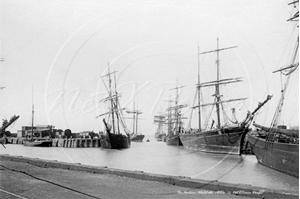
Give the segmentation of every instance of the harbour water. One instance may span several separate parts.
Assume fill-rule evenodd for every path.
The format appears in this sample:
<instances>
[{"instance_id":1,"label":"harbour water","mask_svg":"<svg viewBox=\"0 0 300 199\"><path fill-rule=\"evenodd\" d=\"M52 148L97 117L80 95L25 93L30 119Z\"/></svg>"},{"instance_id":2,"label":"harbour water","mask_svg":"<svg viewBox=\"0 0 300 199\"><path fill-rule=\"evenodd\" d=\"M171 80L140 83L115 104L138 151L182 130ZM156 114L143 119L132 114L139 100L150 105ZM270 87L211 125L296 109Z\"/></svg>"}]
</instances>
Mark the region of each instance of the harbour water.
<instances>
[{"instance_id":1,"label":"harbour water","mask_svg":"<svg viewBox=\"0 0 300 199\"><path fill-rule=\"evenodd\" d=\"M114 168L128 170L137 170L152 173L179 176L184 176L199 179L240 184L249 184L253 186L257 186L274 189L297 192L299 191L299 179L274 170L259 164L254 155L244 155L240 156L203 153L189 150L179 146L169 146L162 142L158 142L150 138L151 142L144 142L140 143L132 142L130 149L120 150L113 150L97 148L84 148L38 147L26 147L22 145L12 144L7 144L5 148L0 146L0 154L7 154L11 155L50 160L54 160L72 163L80 163L85 165L100 166L106 166L110 168Z\"/></svg>"}]
</instances>

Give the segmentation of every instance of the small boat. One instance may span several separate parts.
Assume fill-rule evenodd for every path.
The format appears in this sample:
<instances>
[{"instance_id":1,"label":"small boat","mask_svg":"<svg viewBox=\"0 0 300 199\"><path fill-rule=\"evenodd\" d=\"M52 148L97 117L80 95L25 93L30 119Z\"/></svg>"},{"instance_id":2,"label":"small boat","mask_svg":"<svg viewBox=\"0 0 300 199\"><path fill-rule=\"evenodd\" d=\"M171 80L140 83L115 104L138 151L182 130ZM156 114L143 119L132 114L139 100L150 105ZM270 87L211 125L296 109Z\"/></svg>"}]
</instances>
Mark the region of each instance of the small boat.
<instances>
[{"instance_id":1,"label":"small boat","mask_svg":"<svg viewBox=\"0 0 300 199\"><path fill-rule=\"evenodd\" d=\"M52 140L50 137L50 133L52 129L52 125L48 131L47 129L47 136L42 136L44 135L42 131L38 131L34 130L33 126L34 120L34 106L32 101L32 117L31 130L27 131L26 134L24 142L23 140L23 144L24 146L37 147L52 147Z\"/></svg>"},{"instance_id":2,"label":"small boat","mask_svg":"<svg viewBox=\"0 0 300 199\"><path fill-rule=\"evenodd\" d=\"M236 120L234 121L230 120L226 123L221 125L221 112L224 103L229 103L229 102L245 100L247 98L232 99L226 100L220 99L224 96L220 92L220 86L243 81L239 78L241 77L233 78L220 79L219 74L220 74L219 67L219 52L225 50L235 48L236 46L224 48L219 48L219 41L217 38L217 48L218 49L201 53L198 52L198 55L202 54L211 53L217 53L217 58L216 62L217 68L217 80L203 83L200 84L200 70L198 64L198 78L197 91L195 97L198 95L198 105L192 108L198 108L198 112L199 122L198 120L199 128L197 129L193 129L188 126L188 130L183 133L179 134L182 143L185 148L196 150L203 152L215 153L222 154L228 154L241 155L244 143L245 137L249 130L249 126L251 123L255 113L272 97L268 96L266 100L257 107L252 113L248 112L245 119L240 123ZM206 128L202 129L201 122L201 107L206 106L216 106L216 116L217 124L214 128L214 120L212 120L212 124L210 127L206 121L204 127ZM213 102L205 104L200 104L201 93L200 89L205 87L214 87L215 92L212 96L215 98ZM207 122L212 112L211 111L206 120ZM224 110L222 114L227 115ZM199 59L198 62L199 65Z\"/></svg>"},{"instance_id":3,"label":"small boat","mask_svg":"<svg viewBox=\"0 0 300 199\"><path fill-rule=\"evenodd\" d=\"M50 138L34 138L30 140L24 140L23 143L24 146L39 147L51 147L52 145L52 139Z\"/></svg>"},{"instance_id":4,"label":"small boat","mask_svg":"<svg viewBox=\"0 0 300 199\"><path fill-rule=\"evenodd\" d=\"M130 134L129 131L126 126L122 111L123 110L120 106L119 99L120 96L118 92L117 93L116 79L114 75L115 85L115 89L116 90L112 91L111 78L111 74L108 70L108 74L104 76L101 77L103 77L107 76L109 81L109 83L108 87L105 85L108 89L108 92L109 96L103 100L101 101L106 102L107 102L109 106L109 111L96 117L97 118L101 116L106 115L108 120L108 123L103 117L103 122L105 126L105 130L103 134L100 134L100 142L101 148L112 149L122 149L129 148L131 144ZM117 72L113 72L114 74ZM109 66L108 69L109 71Z\"/></svg>"},{"instance_id":5,"label":"small boat","mask_svg":"<svg viewBox=\"0 0 300 199\"><path fill-rule=\"evenodd\" d=\"M33 126L32 125L32 129L26 132L25 140L23 140L23 144L24 146L39 147L51 147L52 145L52 138L50 137L50 133L52 130L52 126L50 126L50 129L40 130L33 130Z\"/></svg>"},{"instance_id":6,"label":"small boat","mask_svg":"<svg viewBox=\"0 0 300 199\"><path fill-rule=\"evenodd\" d=\"M287 129L285 125L280 125L280 119L282 115L283 105L286 100L286 92L288 88L292 74L295 72L299 65L299 56L298 52L299 44L299 35L296 42L296 47L294 51L292 61L289 65L278 70L273 72L280 72L281 76L281 81L285 80L282 89L280 89L281 96L279 100L278 105L275 111L270 127L263 126L255 123L254 125L256 128L252 132L248 134L248 142L259 163L268 167L279 171L299 178L299 129ZM299 11L288 21L292 21L294 20L298 21ZM297 0L290 4L298 3Z\"/></svg>"}]
</instances>

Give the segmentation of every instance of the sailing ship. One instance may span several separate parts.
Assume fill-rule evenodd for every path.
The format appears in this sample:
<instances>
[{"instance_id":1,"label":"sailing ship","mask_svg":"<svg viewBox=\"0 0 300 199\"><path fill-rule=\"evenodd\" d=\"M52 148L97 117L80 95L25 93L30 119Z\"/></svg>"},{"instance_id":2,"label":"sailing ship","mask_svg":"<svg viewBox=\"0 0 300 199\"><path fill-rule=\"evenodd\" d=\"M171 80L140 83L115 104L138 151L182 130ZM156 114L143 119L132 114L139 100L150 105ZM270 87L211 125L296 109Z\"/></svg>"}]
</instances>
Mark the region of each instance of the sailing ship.
<instances>
[{"instance_id":1,"label":"sailing ship","mask_svg":"<svg viewBox=\"0 0 300 199\"><path fill-rule=\"evenodd\" d=\"M252 150L256 157L259 163L271 168L290 175L297 177L299 177L299 130L293 129L287 129L285 125L279 125L282 113L284 103L286 96L286 92L288 88L292 74L295 72L299 65L299 56L298 52L299 44L299 34L298 36L295 49L293 55L292 60L290 65L273 72L274 73L279 71L282 76L286 76L283 88L280 92L281 92L281 96L277 107L271 123L270 127L263 126L255 123L254 126L257 128L248 134L248 141ZM299 10L292 18L287 21L291 21L297 19L299 15ZM296 1L291 4L300 2Z\"/></svg>"},{"instance_id":2,"label":"sailing ship","mask_svg":"<svg viewBox=\"0 0 300 199\"><path fill-rule=\"evenodd\" d=\"M50 133L52 129L52 125L49 130L46 136L43 135L42 131L38 131L34 130L33 124L34 122L34 106L32 102L32 115L31 130L26 132L25 141L24 139L23 144L24 146L39 147L51 147L52 145L52 140L50 136Z\"/></svg>"},{"instance_id":3,"label":"sailing ship","mask_svg":"<svg viewBox=\"0 0 300 199\"><path fill-rule=\"evenodd\" d=\"M164 131L164 124L166 120L166 116L162 114L160 114L155 116L154 117L154 123L159 125L158 126L158 127L155 133L155 139L158 141L165 141L166 135L166 133Z\"/></svg>"},{"instance_id":4,"label":"sailing ship","mask_svg":"<svg viewBox=\"0 0 300 199\"><path fill-rule=\"evenodd\" d=\"M179 134L183 132L183 124L182 119L186 119L182 117L181 109L187 107L187 105L179 105L178 102L179 95L178 94L178 89L182 88L184 86L178 87L178 86L175 88L170 90L176 90L175 105L176 106L169 106L168 110L167 108L168 116L167 121L166 123L168 127L168 133L166 137L166 143L167 145L171 145L182 146L181 139L180 141Z\"/></svg>"},{"instance_id":5,"label":"sailing ship","mask_svg":"<svg viewBox=\"0 0 300 199\"><path fill-rule=\"evenodd\" d=\"M146 135L144 135L140 133L138 133L138 119L139 121L138 115L142 114L142 112L141 111L136 109L136 110L129 111L125 111L128 112L126 113L133 114L133 131L130 136L131 141L142 142L145 136Z\"/></svg>"},{"instance_id":6,"label":"sailing ship","mask_svg":"<svg viewBox=\"0 0 300 199\"><path fill-rule=\"evenodd\" d=\"M108 77L108 88L105 84L103 80L103 82L107 90L109 96L101 101L106 102L107 102L109 106L109 111L96 117L97 118L106 115L108 120L107 122L103 117L103 121L105 128L104 134L100 134L100 142L101 148L114 149L122 149L129 148L131 144L130 135L129 131L126 126L122 111L123 110L125 110L120 107L120 103L119 100L120 94L117 92L116 79L115 75L116 71L115 71L111 73L109 71L109 66L108 69L108 74L105 75L100 78L107 77ZM115 88L113 92L112 88L112 82L111 75L114 74Z\"/></svg>"},{"instance_id":7,"label":"sailing ship","mask_svg":"<svg viewBox=\"0 0 300 199\"><path fill-rule=\"evenodd\" d=\"M219 60L219 52L225 50L231 49L236 47L236 46L224 48L219 48L219 41L217 38L217 49L215 50L199 53L199 47L198 50L198 78L197 91L195 96L195 100L198 93L198 105L192 108L198 108L198 112L199 122L198 120L199 128L197 129L193 129L189 128L185 133L179 135L182 143L185 148L197 150L204 152L227 154L233 154L240 155L242 151L243 143L244 145L245 136L249 130L249 126L252 121L254 114L272 97L268 96L267 99L262 103L260 103L258 107L252 112L248 112L244 120L240 123L236 121L231 124L221 125L220 118L220 107L223 107L224 103L236 101L245 100L246 98L233 99L227 100L221 100L222 96L220 92L220 85L224 85L243 81L239 78L234 78L220 79ZM214 53L215 51L217 54L217 58L216 62L217 68L217 80L203 83L200 83L199 55L209 53ZM214 121L210 128L202 129L201 126L201 107L207 106L212 105L216 107L217 123L217 127L215 128L213 127ZM215 94L213 95L215 99L213 103L204 104L200 104L200 89L204 87L215 87Z\"/></svg>"}]
</instances>

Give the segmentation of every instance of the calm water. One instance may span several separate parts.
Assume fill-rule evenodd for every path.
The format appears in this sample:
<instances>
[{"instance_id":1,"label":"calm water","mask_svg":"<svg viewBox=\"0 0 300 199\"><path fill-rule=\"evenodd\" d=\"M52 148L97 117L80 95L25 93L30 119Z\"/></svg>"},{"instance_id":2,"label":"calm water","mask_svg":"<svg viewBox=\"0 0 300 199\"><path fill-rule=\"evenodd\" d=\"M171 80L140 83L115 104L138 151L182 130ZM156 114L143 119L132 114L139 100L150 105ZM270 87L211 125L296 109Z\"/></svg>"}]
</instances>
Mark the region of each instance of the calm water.
<instances>
[{"instance_id":1,"label":"calm water","mask_svg":"<svg viewBox=\"0 0 300 199\"><path fill-rule=\"evenodd\" d=\"M21 145L6 145L6 150L0 145L0 153L5 154L59 161L97 166L106 166L110 168L115 168L129 170L138 170L151 173L179 176L185 176L199 179L210 180L217 180L223 182L247 184L254 186L259 186L274 189L278 189L298 192L299 188L299 179L279 172L257 163L255 156L249 155L238 156L232 155L221 155L204 153L192 151L178 146L169 146L162 142L158 142L153 139L149 142L137 143L133 142L131 148L123 150L110 150L98 148L63 148L55 147L43 148L25 147Z\"/></svg>"}]
</instances>

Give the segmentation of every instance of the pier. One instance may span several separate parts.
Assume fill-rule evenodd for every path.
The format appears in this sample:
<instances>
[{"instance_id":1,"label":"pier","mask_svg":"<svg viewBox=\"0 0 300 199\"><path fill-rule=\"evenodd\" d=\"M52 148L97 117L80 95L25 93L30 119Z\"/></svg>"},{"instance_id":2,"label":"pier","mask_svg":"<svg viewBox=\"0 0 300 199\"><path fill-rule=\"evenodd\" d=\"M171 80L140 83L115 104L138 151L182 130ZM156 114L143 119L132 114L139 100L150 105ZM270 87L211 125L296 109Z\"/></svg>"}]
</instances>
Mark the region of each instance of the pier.
<instances>
[{"instance_id":1,"label":"pier","mask_svg":"<svg viewBox=\"0 0 300 199\"><path fill-rule=\"evenodd\" d=\"M217 198L228 198L232 199L243 198L288 198L292 199L300 197L297 193L288 192L280 190L273 190L241 184L225 183L214 181L199 180L181 176L173 176L153 174L140 171L134 171L115 169L106 167L102 167L83 165L75 163L69 163L16 156L4 155L0 155L1 165L2 169L0 173L2 177L0 189L2 197L17 196L20 198L107 198L202 198L206 199ZM37 182L41 182L38 189L35 188ZM24 181L28 182L27 187L22 184Z\"/></svg>"},{"instance_id":2,"label":"pier","mask_svg":"<svg viewBox=\"0 0 300 199\"><path fill-rule=\"evenodd\" d=\"M100 146L100 138L93 138L95 139L87 138L77 138L63 139L57 138L52 140L52 147L56 147L73 148L99 148ZM7 139L7 142L10 144L23 144L23 140L24 142L25 138L13 138L11 137Z\"/></svg>"}]
</instances>

